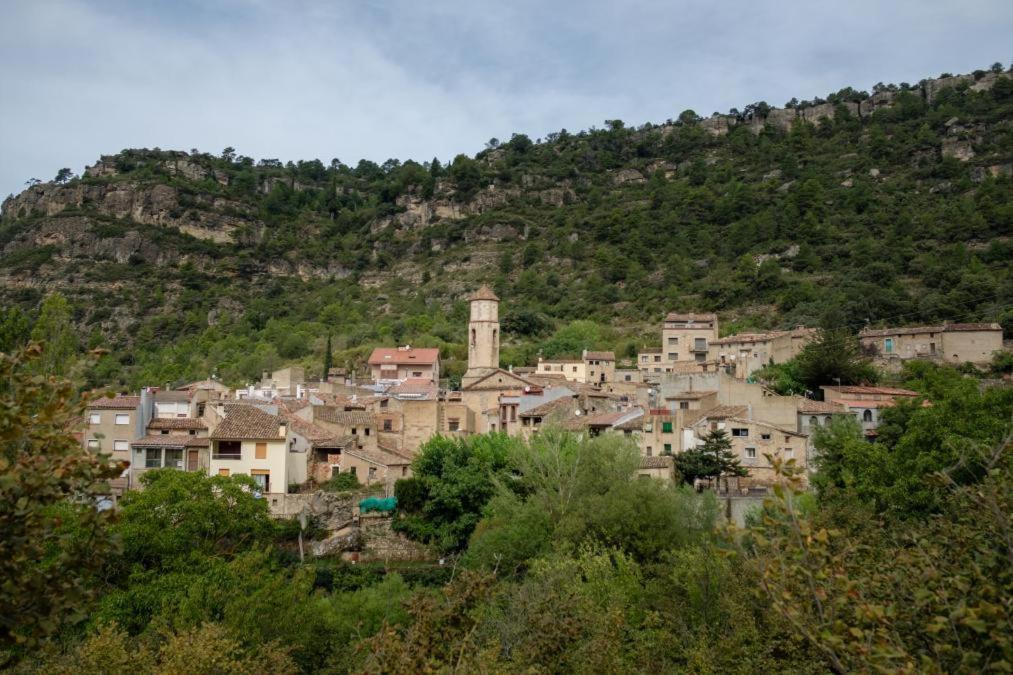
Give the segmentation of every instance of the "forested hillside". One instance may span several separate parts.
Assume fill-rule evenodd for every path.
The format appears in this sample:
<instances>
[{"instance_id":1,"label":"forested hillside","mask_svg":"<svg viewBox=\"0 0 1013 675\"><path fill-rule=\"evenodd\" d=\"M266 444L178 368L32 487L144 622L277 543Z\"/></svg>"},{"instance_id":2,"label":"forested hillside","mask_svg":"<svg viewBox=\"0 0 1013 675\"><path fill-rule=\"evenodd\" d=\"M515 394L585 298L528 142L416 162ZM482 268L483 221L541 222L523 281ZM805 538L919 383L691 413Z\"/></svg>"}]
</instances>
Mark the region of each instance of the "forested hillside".
<instances>
[{"instance_id":1,"label":"forested hillside","mask_svg":"<svg viewBox=\"0 0 1013 675\"><path fill-rule=\"evenodd\" d=\"M521 134L450 162L343 162L255 160L228 148L217 157L196 151L128 150L103 158L78 178L69 169L4 201L0 238L0 352L28 337L44 296L57 290L69 300L80 348L104 345L113 355L90 373L92 383L146 384L207 376L212 371L234 384L288 361L319 369L328 333L333 333L337 364L356 363L376 343L441 346L451 375L460 371L468 292L487 280L503 299L504 366L590 347L613 348L625 356L656 340L657 324L669 309L718 311L724 332L817 323L830 310L850 326L996 319L1012 330L1013 77L998 64L990 70L907 85L877 85L872 94L847 88L825 98L774 108L763 102L704 119L689 110L662 124L631 127L616 119L578 134L562 130L535 141Z\"/></svg>"}]
</instances>

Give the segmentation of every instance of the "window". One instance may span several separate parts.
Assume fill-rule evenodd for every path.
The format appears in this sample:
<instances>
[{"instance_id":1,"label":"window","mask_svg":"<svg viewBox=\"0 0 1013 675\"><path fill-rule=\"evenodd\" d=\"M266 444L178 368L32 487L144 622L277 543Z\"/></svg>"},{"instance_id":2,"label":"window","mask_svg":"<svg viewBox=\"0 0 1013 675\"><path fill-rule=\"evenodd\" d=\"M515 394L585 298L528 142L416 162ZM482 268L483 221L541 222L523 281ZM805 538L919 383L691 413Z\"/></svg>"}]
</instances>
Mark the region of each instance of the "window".
<instances>
[{"instance_id":1,"label":"window","mask_svg":"<svg viewBox=\"0 0 1013 675\"><path fill-rule=\"evenodd\" d=\"M101 413L90 413L89 420L90 424L101 424Z\"/></svg>"},{"instance_id":2,"label":"window","mask_svg":"<svg viewBox=\"0 0 1013 675\"><path fill-rule=\"evenodd\" d=\"M695 338L694 345L694 349L697 351L707 351L707 343L706 338Z\"/></svg>"},{"instance_id":3,"label":"window","mask_svg":"<svg viewBox=\"0 0 1013 675\"><path fill-rule=\"evenodd\" d=\"M732 428L732 437L748 437L749 433L747 428Z\"/></svg>"},{"instance_id":4,"label":"window","mask_svg":"<svg viewBox=\"0 0 1013 675\"><path fill-rule=\"evenodd\" d=\"M358 431L356 427L352 427L351 430L351 434L353 435L357 435L357 431Z\"/></svg>"},{"instance_id":5,"label":"window","mask_svg":"<svg viewBox=\"0 0 1013 675\"><path fill-rule=\"evenodd\" d=\"M183 449L172 449L166 448L164 454L164 461L163 466L166 468L179 469L183 468Z\"/></svg>"},{"instance_id":6,"label":"window","mask_svg":"<svg viewBox=\"0 0 1013 675\"><path fill-rule=\"evenodd\" d=\"M266 459L267 455L267 443L263 442L257 442L255 448L255 459Z\"/></svg>"},{"instance_id":7,"label":"window","mask_svg":"<svg viewBox=\"0 0 1013 675\"><path fill-rule=\"evenodd\" d=\"M866 422L872 422L873 420L873 415L871 410L867 409L863 412L863 421Z\"/></svg>"},{"instance_id":8,"label":"window","mask_svg":"<svg viewBox=\"0 0 1013 675\"><path fill-rule=\"evenodd\" d=\"M129 450L129 446L128 441L124 440L115 440L113 446L114 451L125 452Z\"/></svg>"},{"instance_id":9,"label":"window","mask_svg":"<svg viewBox=\"0 0 1013 675\"><path fill-rule=\"evenodd\" d=\"M516 422L517 408L516 406L510 406L510 421L512 422Z\"/></svg>"},{"instance_id":10,"label":"window","mask_svg":"<svg viewBox=\"0 0 1013 675\"><path fill-rule=\"evenodd\" d=\"M363 432L364 430L364 434L366 437L370 436L370 428L368 427L364 427Z\"/></svg>"},{"instance_id":11,"label":"window","mask_svg":"<svg viewBox=\"0 0 1013 675\"><path fill-rule=\"evenodd\" d=\"M121 413L117 413L115 416L115 425L129 425L129 414Z\"/></svg>"},{"instance_id":12,"label":"window","mask_svg":"<svg viewBox=\"0 0 1013 675\"><path fill-rule=\"evenodd\" d=\"M388 432L392 431L392 420L390 419L384 419L383 422L383 431Z\"/></svg>"},{"instance_id":13,"label":"window","mask_svg":"<svg viewBox=\"0 0 1013 675\"><path fill-rule=\"evenodd\" d=\"M647 355L641 355L641 361L646 363L649 359Z\"/></svg>"},{"instance_id":14,"label":"window","mask_svg":"<svg viewBox=\"0 0 1013 675\"><path fill-rule=\"evenodd\" d=\"M369 467L368 472L368 480L374 480L376 477L376 468L374 467Z\"/></svg>"},{"instance_id":15,"label":"window","mask_svg":"<svg viewBox=\"0 0 1013 675\"><path fill-rule=\"evenodd\" d=\"M668 340L668 345L670 346L674 346L678 345L678 337L669 337Z\"/></svg>"},{"instance_id":16,"label":"window","mask_svg":"<svg viewBox=\"0 0 1013 675\"><path fill-rule=\"evenodd\" d=\"M673 423L669 421L662 421L662 433L672 433L673 429Z\"/></svg>"},{"instance_id":17,"label":"window","mask_svg":"<svg viewBox=\"0 0 1013 675\"><path fill-rule=\"evenodd\" d=\"M460 427L459 426L459 418L448 418L448 431L458 431Z\"/></svg>"},{"instance_id":18,"label":"window","mask_svg":"<svg viewBox=\"0 0 1013 675\"><path fill-rule=\"evenodd\" d=\"M672 445L667 443L663 445L663 454L666 455L671 455L672 453Z\"/></svg>"},{"instance_id":19,"label":"window","mask_svg":"<svg viewBox=\"0 0 1013 675\"><path fill-rule=\"evenodd\" d=\"M379 406L382 409L386 409L388 406L388 400L386 399L381 399Z\"/></svg>"},{"instance_id":20,"label":"window","mask_svg":"<svg viewBox=\"0 0 1013 675\"><path fill-rule=\"evenodd\" d=\"M162 452L161 448L149 448L145 449L145 455L144 464L145 468L160 468L162 464Z\"/></svg>"},{"instance_id":21,"label":"window","mask_svg":"<svg viewBox=\"0 0 1013 675\"><path fill-rule=\"evenodd\" d=\"M403 466L401 470L402 470L402 476L407 476L408 467L404 466Z\"/></svg>"},{"instance_id":22,"label":"window","mask_svg":"<svg viewBox=\"0 0 1013 675\"><path fill-rule=\"evenodd\" d=\"M811 416L809 421L811 427L819 426L819 421L817 417L815 416Z\"/></svg>"},{"instance_id":23,"label":"window","mask_svg":"<svg viewBox=\"0 0 1013 675\"><path fill-rule=\"evenodd\" d=\"M633 377L629 374L625 374L624 376L624 380L628 382L630 382L632 378Z\"/></svg>"},{"instance_id":24,"label":"window","mask_svg":"<svg viewBox=\"0 0 1013 675\"><path fill-rule=\"evenodd\" d=\"M764 433L762 434L761 435L761 440L769 440L771 439L771 435L768 433Z\"/></svg>"},{"instance_id":25,"label":"window","mask_svg":"<svg viewBox=\"0 0 1013 675\"><path fill-rule=\"evenodd\" d=\"M651 455L652 457L653 449L651 446L647 446L646 449L646 456L650 457Z\"/></svg>"},{"instance_id":26,"label":"window","mask_svg":"<svg viewBox=\"0 0 1013 675\"><path fill-rule=\"evenodd\" d=\"M689 402L687 401L682 401L680 402L679 403L679 408L682 409L689 409Z\"/></svg>"},{"instance_id":27,"label":"window","mask_svg":"<svg viewBox=\"0 0 1013 675\"><path fill-rule=\"evenodd\" d=\"M87 446L89 450L100 450L100 444L99 440L95 439L89 439L87 442Z\"/></svg>"},{"instance_id":28,"label":"window","mask_svg":"<svg viewBox=\"0 0 1013 675\"><path fill-rule=\"evenodd\" d=\"M349 469L349 473L350 473L354 476L358 475L357 474L357 467L353 466L352 465Z\"/></svg>"},{"instance_id":29,"label":"window","mask_svg":"<svg viewBox=\"0 0 1013 675\"><path fill-rule=\"evenodd\" d=\"M789 447L785 448L784 449L784 457L789 459L794 457L794 449Z\"/></svg>"},{"instance_id":30,"label":"window","mask_svg":"<svg viewBox=\"0 0 1013 675\"><path fill-rule=\"evenodd\" d=\"M893 338L886 338L884 346L885 352L889 354L893 352Z\"/></svg>"},{"instance_id":31,"label":"window","mask_svg":"<svg viewBox=\"0 0 1013 675\"><path fill-rule=\"evenodd\" d=\"M413 371L412 373L412 377L417 378L421 378L422 376L422 372L420 371Z\"/></svg>"},{"instance_id":32,"label":"window","mask_svg":"<svg viewBox=\"0 0 1013 675\"><path fill-rule=\"evenodd\" d=\"M745 450L745 457L751 459L756 459L756 447L746 447Z\"/></svg>"},{"instance_id":33,"label":"window","mask_svg":"<svg viewBox=\"0 0 1013 675\"><path fill-rule=\"evenodd\" d=\"M576 373L577 371L577 366L572 366L572 372Z\"/></svg>"},{"instance_id":34,"label":"window","mask_svg":"<svg viewBox=\"0 0 1013 675\"><path fill-rule=\"evenodd\" d=\"M673 361L677 361L678 359L678 353L674 352L669 352L668 355L668 360Z\"/></svg>"},{"instance_id":35,"label":"window","mask_svg":"<svg viewBox=\"0 0 1013 675\"><path fill-rule=\"evenodd\" d=\"M241 441L218 441L215 445L215 450L213 454L213 459L230 460L238 460L242 458Z\"/></svg>"},{"instance_id":36,"label":"window","mask_svg":"<svg viewBox=\"0 0 1013 675\"><path fill-rule=\"evenodd\" d=\"M653 357L654 362L658 363L661 361L661 357L660 354L658 355L654 355L654 359Z\"/></svg>"},{"instance_id":37,"label":"window","mask_svg":"<svg viewBox=\"0 0 1013 675\"><path fill-rule=\"evenodd\" d=\"M270 493L270 484L269 471L254 469L251 472L251 476L257 486L257 490L263 493Z\"/></svg>"},{"instance_id":38,"label":"window","mask_svg":"<svg viewBox=\"0 0 1013 675\"><path fill-rule=\"evenodd\" d=\"M226 468L222 468L218 470L218 475L228 477L230 474L230 470Z\"/></svg>"}]
</instances>

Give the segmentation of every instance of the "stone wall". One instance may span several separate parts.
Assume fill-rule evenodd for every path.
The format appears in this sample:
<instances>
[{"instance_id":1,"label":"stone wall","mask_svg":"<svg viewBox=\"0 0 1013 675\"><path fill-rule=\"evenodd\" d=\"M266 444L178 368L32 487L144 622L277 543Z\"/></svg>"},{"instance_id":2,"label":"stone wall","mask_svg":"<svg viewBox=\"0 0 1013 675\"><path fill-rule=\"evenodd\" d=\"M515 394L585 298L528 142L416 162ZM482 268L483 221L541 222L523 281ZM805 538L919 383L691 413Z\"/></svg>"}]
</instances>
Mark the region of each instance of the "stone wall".
<instances>
[{"instance_id":1,"label":"stone wall","mask_svg":"<svg viewBox=\"0 0 1013 675\"><path fill-rule=\"evenodd\" d=\"M361 538L361 552L358 558L360 561L381 560L411 561L430 560L435 557L432 551L423 545L410 540L391 529L391 519L389 515L371 513L360 515L359 521L359 530Z\"/></svg>"}]
</instances>

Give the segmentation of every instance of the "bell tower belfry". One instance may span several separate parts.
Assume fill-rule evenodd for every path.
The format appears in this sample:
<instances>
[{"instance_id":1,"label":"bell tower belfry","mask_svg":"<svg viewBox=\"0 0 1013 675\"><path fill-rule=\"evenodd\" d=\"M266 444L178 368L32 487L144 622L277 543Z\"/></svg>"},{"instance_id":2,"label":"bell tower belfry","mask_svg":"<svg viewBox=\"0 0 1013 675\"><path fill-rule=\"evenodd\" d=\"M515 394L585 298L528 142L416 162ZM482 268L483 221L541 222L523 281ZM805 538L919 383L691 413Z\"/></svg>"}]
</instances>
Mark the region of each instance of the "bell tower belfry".
<instances>
[{"instance_id":1,"label":"bell tower belfry","mask_svg":"<svg viewBox=\"0 0 1013 675\"><path fill-rule=\"evenodd\" d=\"M468 376L483 374L489 370L499 368L499 355L500 325L498 319L499 299L488 286L484 285L469 298L470 306L470 315L468 337Z\"/></svg>"}]
</instances>

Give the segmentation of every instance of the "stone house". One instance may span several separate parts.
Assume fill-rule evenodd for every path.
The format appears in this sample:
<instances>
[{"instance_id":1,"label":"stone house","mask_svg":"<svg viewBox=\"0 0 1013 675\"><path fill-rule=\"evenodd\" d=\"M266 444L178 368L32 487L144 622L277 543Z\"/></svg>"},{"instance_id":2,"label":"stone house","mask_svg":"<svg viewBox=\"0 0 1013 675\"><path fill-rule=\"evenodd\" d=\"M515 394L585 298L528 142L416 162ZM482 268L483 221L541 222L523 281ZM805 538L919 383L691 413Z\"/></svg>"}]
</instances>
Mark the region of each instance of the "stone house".
<instances>
[{"instance_id":1,"label":"stone house","mask_svg":"<svg viewBox=\"0 0 1013 675\"><path fill-rule=\"evenodd\" d=\"M867 329L861 332L859 337L866 352L875 356L885 365L889 366L892 362L913 359L925 359L956 364L968 362L978 365L984 365L990 363L994 353L1003 349L1001 325L994 323L954 323L941 325L886 329Z\"/></svg>"},{"instance_id":2,"label":"stone house","mask_svg":"<svg viewBox=\"0 0 1013 675\"><path fill-rule=\"evenodd\" d=\"M810 435L818 428L828 426L836 416L852 414L850 410L842 404L826 401L820 401L804 398L800 398L798 402L798 415L797 432Z\"/></svg>"},{"instance_id":3,"label":"stone house","mask_svg":"<svg viewBox=\"0 0 1013 675\"><path fill-rule=\"evenodd\" d=\"M877 429L880 423L883 410L895 406L897 401L902 400L914 401L921 395L917 392L899 388L868 386L822 386L825 401L846 408L858 421L865 436L871 440L875 438ZM928 401L923 401L922 405L930 405Z\"/></svg>"},{"instance_id":4,"label":"stone house","mask_svg":"<svg viewBox=\"0 0 1013 675\"><path fill-rule=\"evenodd\" d=\"M86 450L92 453L109 455L112 462L122 462L131 463L133 459L130 444L145 435L145 430L153 412L152 392L145 388L138 396L122 396L97 398L89 402L85 416L87 424L82 435L82 442ZM110 480L110 487L113 499L121 496L130 486L130 473L128 468L121 477Z\"/></svg>"},{"instance_id":5,"label":"stone house","mask_svg":"<svg viewBox=\"0 0 1013 675\"><path fill-rule=\"evenodd\" d=\"M130 443L132 458L128 476L130 489L137 489L141 487L140 477L148 470L163 468L168 468L185 471L208 470L210 465L208 427L205 419L185 417L155 417L148 423L145 436Z\"/></svg>"},{"instance_id":6,"label":"stone house","mask_svg":"<svg viewBox=\"0 0 1013 675\"><path fill-rule=\"evenodd\" d=\"M536 368L536 375L552 375L556 374L560 375L568 381L584 383L588 381L587 365L583 359L566 359L562 358L548 359L539 358Z\"/></svg>"},{"instance_id":7,"label":"stone house","mask_svg":"<svg viewBox=\"0 0 1013 675\"><path fill-rule=\"evenodd\" d=\"M693 361L702 362L707 360L710 342L718 338L718 322L717 315L712 313L683 313L671 312L665 318L662 330L662 363L670 365L680 361Z\"/></svg>"},{"instance_id":8,"label":"stone house","mask_svg":"<svg viewBox=\"0 0 1013 675\"><path fill-rule=\"evenodd\" d=\"M613 382L615 378L616 357L613 351L592 351L584 350L582 354L582 361L584 362L586 373L586 378L585 382L597 384L601 384Z\"/></svg>"},{"instance_id":9,"label":"stone house","mask_svg":"<svg viewBox=\"0 0 1013 675\"><path fill-rule=\"evenodd\" d=\"M710 415L705 411L688 429L693 433L687 448L702 444L705 436L715 430L725 430L730 440L733 454L739 458L741 466L749 472L747 477L731 480L730 484L739 488L776 485L779 480L768 457L795 461L795 465L803 470L802 481L807 482L805 471L808 465L808 439L807 435L764 422L739 416Z\"/></svg>"},{"instance_id":10,"label":"stone house","mask_svg":"<svg viewBox=\"0 0 1013 675\"><path fill-rule=\"evenodd\" d=\"M638 368L644 378L654 375L659 376L663 373L672 371L670 365L663 361L663 350L659 348L644 348L638 352L637 360Z\"/></svg>"},{"instance_id":11,"label":"stone house","mask_svg":"<svg viewBox=\"0 0 1013 675\"><path fill-rule=\"evenodd\" d=\"M439 382L440 374L439 348L416 348L409 346L392 348L375 348L368 359L371 376L374 382L392 384L407 380L424 380L435 384Z\"/></svg>"},{"instance_id":12,"label":"stone house","mask_svg":"<svg viewBox=\"0 0 1013 675\"><path fill-rule=\"evenodd\" d=\"M777 331L762 333L744 333L711 340L707 359L715 362L727 373L741 379L746 379L754 372L771 363L783 363L798 355L804 346L814 339L816 330L801 327L788 331Z\"/></svg>"}]
</instances>

